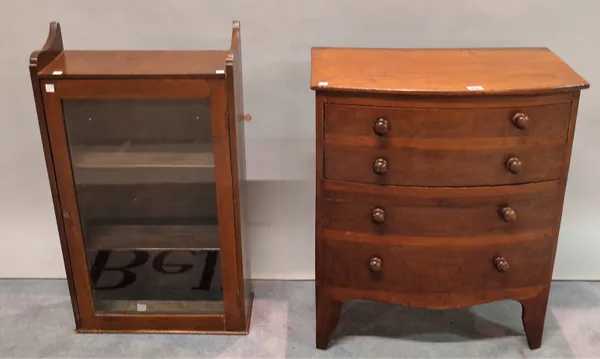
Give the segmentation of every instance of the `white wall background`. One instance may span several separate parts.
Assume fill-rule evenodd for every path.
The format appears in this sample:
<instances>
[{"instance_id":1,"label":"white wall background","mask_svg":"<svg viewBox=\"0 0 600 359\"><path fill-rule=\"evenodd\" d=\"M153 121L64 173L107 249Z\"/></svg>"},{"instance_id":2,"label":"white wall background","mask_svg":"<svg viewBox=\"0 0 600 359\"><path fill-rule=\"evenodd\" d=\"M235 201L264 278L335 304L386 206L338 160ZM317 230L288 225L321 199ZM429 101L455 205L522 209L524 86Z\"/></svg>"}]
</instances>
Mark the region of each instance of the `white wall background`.
<instances>
[{"instance_id":1,"label":"white wall background","mask_svg":"<svg viewBox=\"0 0 600 359\"><path fill-rule=\"evenodd\" d=\"M600 279L600 191L594 190L600 181L600 143L598 136L600 105L600 49L598 45L600 5L598 0L553 0L357 1L292 0L216 1L161 1L1 0L0 9L0 277L64 277L64 272L27 68L29 52L41 47L46 38L49 20L60 20L66 49L228 49L231 21L238 18L242 24L245 108L255 119L246 127L248 172L252 181L252 276L258 278L311 279L314 275L314 95L309 88L310 46L401 47L456 47L547 46L557 53L593 85L582 95L555 273L557 279Z\"/></svg>"}]
</instances>

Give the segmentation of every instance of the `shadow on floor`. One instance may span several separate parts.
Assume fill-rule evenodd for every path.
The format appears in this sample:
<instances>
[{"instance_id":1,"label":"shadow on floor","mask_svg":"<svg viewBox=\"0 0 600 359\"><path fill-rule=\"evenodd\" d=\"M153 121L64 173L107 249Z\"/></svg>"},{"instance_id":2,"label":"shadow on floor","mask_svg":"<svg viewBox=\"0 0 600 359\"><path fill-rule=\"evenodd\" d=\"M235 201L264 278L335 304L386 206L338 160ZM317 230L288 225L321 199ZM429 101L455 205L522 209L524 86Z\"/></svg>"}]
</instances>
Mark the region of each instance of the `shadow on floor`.
<instances>
[{"instance_id":1,"label":"shadow on floor","mask_svg":"<svg viewBox=\"0 0 600 359\"><path fill-rule=\"evenodd\" d=\"M477 308L464 308L448 310L431 310L415 308L408 308L397 305L372 301L350 301L343 306L341 319L333 336L332 344L346 336L364 335L402 339L424 342L458 342L476 339L492 338L512 336L524 336L523 331L489 319L477 312ZM515 307L511 314L520 317L521 313L519 303ZM505 303L509 306L513 307L512 303Z\"/></svg>"}]
</instances>

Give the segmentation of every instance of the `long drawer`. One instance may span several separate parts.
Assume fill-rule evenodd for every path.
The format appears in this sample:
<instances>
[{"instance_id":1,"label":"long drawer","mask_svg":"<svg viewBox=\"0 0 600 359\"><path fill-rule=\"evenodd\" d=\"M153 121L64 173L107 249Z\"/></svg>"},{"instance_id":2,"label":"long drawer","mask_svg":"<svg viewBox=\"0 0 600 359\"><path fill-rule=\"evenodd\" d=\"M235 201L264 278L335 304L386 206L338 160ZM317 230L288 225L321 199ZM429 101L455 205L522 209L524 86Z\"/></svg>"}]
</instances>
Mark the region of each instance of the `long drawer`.
<instances>
[{"instance_id":1,"label":"long drawer","mask_svg":"<svg viewBox=\"0 0 600 359\"><path fill-rule=\"evenodd\" d=\"M527 137L566 138L570 114L570 103L520 107L512 106L496 108L403 108L328 104L325 108L324 135L340 135L352 137L374 137L382 144L391 139L400 138L404 139L427 138L448 139L459 138Z\"/></svg>"},{"instance_id":2,"label":"long drawer","mask_svg":"<svg viewBox=\"0 0 600 359\"><path fill-rule=\"evenodd\" d=\"M413 147L379 148L342 145L326 140L325 151L324 178L332 180L385 185L424 186L480 186L514 184L553 180L561 177L564 157L564 142L560 141L527 142L493 141L483 141L476 144L454 142L418 143ZM518 168L516 173L511 171L511 167ZM461 146L450 146L454 144Z\"/></svg>"},{"instance_id":3,"label":"long drawer","mask_svg":"<svg viewBox=\"0 0 600 359\"><path fill-rule=\"evenodd\" d=\"M324 285L365 290L382 290L394 292L430 293L443 292L466 292L474 290L488 290L517 288L542 284L550 280L551 270L551 259L555 244L549 236L521 242L491 245L479 244L459 246L451 244L443 246L415 245L391 245L324 239L321 261L323 265L322 281Z\"/></svg>"},{"instance_id":4,"label":"long drawer","mask_svg":"<svg viewBox=\"0 0 600 359\"><path fill-rule=\"evenodd\" d=\"M383 185L427 186L480 186L527 183L557 179L562 175L570 107L569 103L519 108L429 109L409 109L378 107L327 105L324 118L324 178L332 180Z\"/></svg>"},{"instance_id":5,"label":"long drawer","mask_svg":"<svg viewBox=\"0 0 600 359\"><path fill-rule=\"evenodd\" d=\"M379 186L323 181L323 194L320 201L320 224L324 229L355 233L358 237L362 234L370 234L390 237L397 236L437 237L486 236L508 235L537 230L552 229L556 222L559 181L551 181L521 185L465 188L431 188Z\"/></svg>"}]
</instances>

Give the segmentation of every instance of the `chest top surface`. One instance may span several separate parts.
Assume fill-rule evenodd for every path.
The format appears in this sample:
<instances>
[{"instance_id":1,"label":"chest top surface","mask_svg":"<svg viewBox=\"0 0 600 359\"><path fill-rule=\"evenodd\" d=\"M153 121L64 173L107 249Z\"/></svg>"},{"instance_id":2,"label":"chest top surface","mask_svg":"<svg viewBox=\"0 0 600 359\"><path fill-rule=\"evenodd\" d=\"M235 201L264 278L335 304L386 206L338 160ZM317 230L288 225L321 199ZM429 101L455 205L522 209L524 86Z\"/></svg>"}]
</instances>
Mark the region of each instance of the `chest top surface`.
<instances>
[{"instance_id":1,"label":"chest top surface","mask_svg":"<svg viewBox=\"0 0 600 359\"><path fill-rule=\"evenodd\" d=\"M312 48L312 65L311 88L315 90L432 95L518 94L538 92L556 92L588 88L589 84L555 54L547 48L522 48L402 49L333 48Z\"/></svg>"}]
</instances>

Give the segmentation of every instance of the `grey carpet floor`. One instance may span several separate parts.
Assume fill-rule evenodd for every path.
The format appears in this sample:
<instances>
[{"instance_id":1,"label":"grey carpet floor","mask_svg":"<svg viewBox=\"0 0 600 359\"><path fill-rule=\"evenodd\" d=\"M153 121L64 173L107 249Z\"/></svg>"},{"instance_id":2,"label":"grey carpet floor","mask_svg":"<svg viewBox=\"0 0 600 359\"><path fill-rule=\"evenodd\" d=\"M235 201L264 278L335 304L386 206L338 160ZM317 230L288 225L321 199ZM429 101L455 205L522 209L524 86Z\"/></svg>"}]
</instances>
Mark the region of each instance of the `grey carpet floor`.
<instances>
[{"instance_id":1,"label":"grey carpet floor","mask_svg":"<svg viewBox=\"0 0 600 359\"><path fill-rule=\"evenodd\" d=\"M411 309L374 302L350 302L344 308L341 321L328 351L315 350L315 311L313 282L256 281L255 286L256 297L250 334L246 336L112 334L75 334L66 282L62 280L0 280L0 357L5 358L302 358L326 358L341 357L364 358L422 358L426 357L447 358L591 358L600 357L600 283L580 282L553 282L542 348L533 352L528 349L520 320L521 308L517 302L507 301L492 303L464 309L437 311Z\"/></svg>"}]
</instances>

